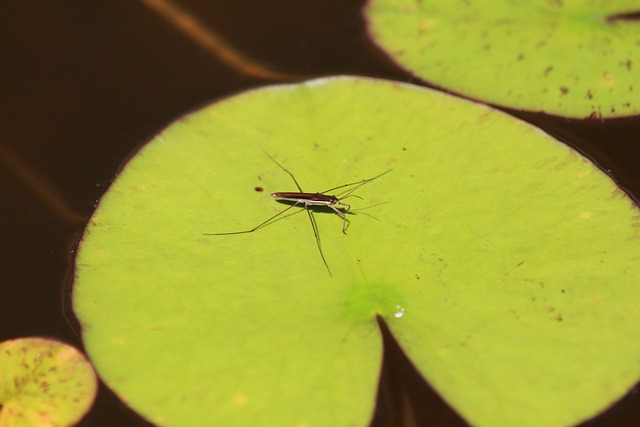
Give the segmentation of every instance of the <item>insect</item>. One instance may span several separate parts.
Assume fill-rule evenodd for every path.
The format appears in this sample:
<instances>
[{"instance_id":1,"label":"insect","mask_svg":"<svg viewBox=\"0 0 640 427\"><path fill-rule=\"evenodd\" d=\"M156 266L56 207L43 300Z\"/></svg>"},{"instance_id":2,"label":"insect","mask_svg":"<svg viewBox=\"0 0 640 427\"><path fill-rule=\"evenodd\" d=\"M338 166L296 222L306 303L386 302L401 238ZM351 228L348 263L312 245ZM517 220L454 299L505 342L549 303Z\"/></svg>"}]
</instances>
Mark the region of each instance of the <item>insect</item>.
<instances>
[{"instance_id":1,"label":"insect","mask_svg":"<svg viewBox=\"0 0 640 427\"><path fill-rule=\"evenodd\" d=\"M345 184L330 188L321 192L312 193L304 192L293 174L270 155L265 153L272 161L292 178L298 190L297 192L275 192L270 195L278 201L291 202L293 203L286 208L265 220L251 229L238 231L217 233L204 233L204 235L234 235L251 233L258 230L267 225L286 212L296 206L304 206L311 223L317 247L323 262L330 276L333 276L323 252L318 233L317 225L313 216L310 207L316 206L327 207L340 216L343 221L342 231L346 236L346 230L348 227L349 221L346 216L346 212L350 211L350 205L341 201L349 197L360 197L352 194L353 192L362 186L390 172L391 169L371 178ZM337 195L327 194L328 192L349 187L353 187Z\"/></svg>"}]
</instances>

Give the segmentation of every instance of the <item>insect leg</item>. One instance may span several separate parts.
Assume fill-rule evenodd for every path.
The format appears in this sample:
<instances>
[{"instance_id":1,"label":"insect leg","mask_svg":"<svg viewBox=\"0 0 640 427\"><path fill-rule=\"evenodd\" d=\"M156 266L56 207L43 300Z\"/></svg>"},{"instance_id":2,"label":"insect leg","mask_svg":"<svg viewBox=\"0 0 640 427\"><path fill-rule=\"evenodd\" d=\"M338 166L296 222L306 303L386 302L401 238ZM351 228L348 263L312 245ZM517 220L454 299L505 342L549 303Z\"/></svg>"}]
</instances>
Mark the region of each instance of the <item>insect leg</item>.
<instances>
[{"instance_id":1,"label":"insect leg","mask_svg":"<svg viewBox=\"0 0 640 427\"><path fill-rule=\"evenodd\" d=\"M316 242L318 249L324 264L330 276L333 277L329 267L322 250L320 241L317 230L317 225L313 216L309 208L309 205L305 203L305 208L309 217L312 227Z\"/></svg>"},{"instance_id":2,"label":"insect leg","mask_svg":"<svg viewBox=\"0 0 640 427\"><path fill-rule=\"evenodd\" d=\"M278 166L285 172L289 175L290 175L298 189L302 194L304 192L301 188L294 176L291 172L278 162L271 156L267 153L265 152L266 155Z\"/></svg>"},{"instance_id":3,"label":"insect leg","mask_svg":"<svg viewBox=\"0 0 640 427\"><path fill-rule=\"evenodd\" d=\"M236 231L232 232L214 233L203 233L203 235L230 235L250 233L255 231L265 226L272 221L281 215L302 202L303 201L297 201L297 202L277 213L253 228L249 230Z\"/></svg>"},{"instance_id":4,"label":"insect leg","mask_svg":"<svg viewBox=\"0 0 640 427\"><path fill-rule=\"evenodd\" d=\"M321 193L325 193L338 189L355 185L359 185L356 187L348 191L344 197L354 192L356 189L365 184L371 182L384 175L392 171L392 169L390 169L378 175L371 178L366 179L338 186L322 191Z\"/></svg>"},{"instance_id":5,"label":"insect leg","mask_svg":"<svg viewBox=\"0 0 640 427\"><path fill-rule=\"evenodd\" d=\"M339 202L335 205L339 205L345 207L345 211L348 212L350 211L350 205L346 203L340 202Z\"/></svg>"},{"instance_id":6,"label":"insect leg","mask_svg":"<svg viewBox=\"0 0 640 427\"><path fill-rule=\"evenodd\" d=\"M345 214L338 209L333 205L326 205L333 210L343 219L343 224L342 231L346 236L346 230L348 222L348 221ZM345 204L341 203L341 205L343 205L350 206Z\"/></svg>"}]
</instances>

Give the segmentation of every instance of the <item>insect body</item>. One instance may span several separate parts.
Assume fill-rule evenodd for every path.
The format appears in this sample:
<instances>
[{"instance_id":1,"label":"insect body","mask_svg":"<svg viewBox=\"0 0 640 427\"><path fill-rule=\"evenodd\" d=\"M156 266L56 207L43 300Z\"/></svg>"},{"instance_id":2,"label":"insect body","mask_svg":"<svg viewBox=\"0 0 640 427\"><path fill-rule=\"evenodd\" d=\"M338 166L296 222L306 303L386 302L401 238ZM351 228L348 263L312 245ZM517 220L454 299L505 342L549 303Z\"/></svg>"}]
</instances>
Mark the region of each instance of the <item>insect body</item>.
<instances>
[{"instance_id":1,"label":"insect body","mask_svg":"<svg viewBox=\"0 0 640 427\"><path fill-rule=\"evenodd\" d=\"M291 205L267 219L251 229L238 231L218 233L203 233L206 235L231 235L251 233L267 225L280 216L291 209L296 206L304 206L310 220L319 253L330 276L332 275L330 269L323 253L317 229L317 226L310 207L317 206L325 206L332 210L343 219L342 231L346 236L346 231L349 221L345 215L350 209L350 205L341 201L348 197L359 197L351 194L356 190L363 185L374 180L391 171L390 169L372 178L346 184L331 188L321 192L313 193L308 193L303 191L292 173L274 159L274 158L267 154L270 159L285 172L290 175L299 191L297 192L275 192L270 195L277 200L282 201L293 202ZM343 192L339 196L326 194L327 192L349 187L353 187Z\"/></svg>"},{"instance_id":2,"label":"insect body","mask_svg":"<svg viewBox=\"0 0 640 427\"><path fill-rule=\"evenodd\" d=\"M348 221L345 214L335 206L344 207L346 212L350 210L350 205L342 202L340 200L336 195L327 195L323 193L286 192L277 192L270 195L278 200L294 202L294 204L303 204L308 211L309 206L325 206L331 209L343 219L342 233L346 234L346 229Z\"/></svg>"}]
</instances>

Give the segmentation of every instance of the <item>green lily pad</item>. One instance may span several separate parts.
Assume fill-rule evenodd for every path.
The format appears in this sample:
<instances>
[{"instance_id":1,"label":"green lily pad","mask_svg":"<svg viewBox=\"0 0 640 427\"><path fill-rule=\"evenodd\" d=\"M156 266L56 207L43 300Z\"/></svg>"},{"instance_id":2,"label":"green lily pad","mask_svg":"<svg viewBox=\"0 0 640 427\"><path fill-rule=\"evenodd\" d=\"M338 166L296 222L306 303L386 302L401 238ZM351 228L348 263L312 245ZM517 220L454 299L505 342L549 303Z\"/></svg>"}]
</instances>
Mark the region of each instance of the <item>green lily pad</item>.
<instances>
[{"instance_id":1,"label":"green lily pad","mask_svg":"<svg viewBox=\"0 0 640 427\"><path fill-rule=\"evenodd\" d=\"M640 114L640 66L637 53L640 28L632 13L640 11L636 0L606 1L565 0L544 2L536 1L480 0L453 4L446 0L417 1L413 0L372 0L367 3L365 13L373 39L400 65L430 83L491 104L576 118L608 118Z\"/></svg>"},{"instance_id":2,"label":"green lily pad","mask_svg":"<svg viewBox=\"0 0 640 427\"><path fill-rule=\"evenodd\" d=\"M0 427L71 426L78 422L91 407L97 391L97 379L91 366L82 354L75 348L54 340L39 338L21 338L0 343Z\"/></svg>"},{"instance_id":3,"label":"green lily pad","mask_svg":"<svg viewBox=\"0 0 640 427\"><path fill-rule=\"evenodd\" d=\"M102 378L132 407L159 425L366 426L372 416L382 355L376 315L381 316L419 371L464 418L477 425L567 425L591 417L620 397L640 378L640 262L640 224L637 207L609 178L584 157L535 128L498 111L423 88L371 79L337 78L259 89L223 100L176 121L142 149L126 165L100 203L85 232L77 254L74 304L88 352ZM319 254L310 221L303 209L297 206L256 232L236 235L203 235L250 229L288 206L275 202L269 193L297 190L292 180L265 152L293 173L304 191L314 192L393 171L361 186L347 202L351 204L347 236L341 232L342 218L328 209L314 214L330 277Z\"/></svg>"}]
</instances>

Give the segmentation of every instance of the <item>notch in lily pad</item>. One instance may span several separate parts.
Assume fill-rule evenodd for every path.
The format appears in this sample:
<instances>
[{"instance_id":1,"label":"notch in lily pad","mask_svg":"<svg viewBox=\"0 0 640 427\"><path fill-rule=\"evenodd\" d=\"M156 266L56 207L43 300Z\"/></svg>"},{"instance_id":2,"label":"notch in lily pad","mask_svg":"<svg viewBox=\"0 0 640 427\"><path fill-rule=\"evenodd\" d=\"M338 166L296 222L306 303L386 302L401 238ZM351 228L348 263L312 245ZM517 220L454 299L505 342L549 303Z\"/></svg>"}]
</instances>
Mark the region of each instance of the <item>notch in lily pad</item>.
<instances>
[{"instance_id":1,"label":"notch in lily pad","mask_svg":"<svg viewBox=\"0 0 640 427\"><path fill-rule=\"evenodd\" d=\"M374 412L382 355L378 315L424 379L463 417L474 425L514 426L571 426L596 415L625 394L640 378L640 285L640 224L638 208L612 180L585 157L536 128L492 108L428 89L381 80L343 77L258 89L222 100L176 121L133 156L100 202L82 238L76 261L73 301L87 351L105 383L144 417L160 425L367 426ZM393 167L393 172L358 190L348 235L340 233L341 219L332 212L314 215L333 278L324 270L305 214L285 216L259 232L219 238L202 233L238 229L258 223L282 210L269 194L291 187L291 178L263 154L271 153L310 190L359 181Z\"/></svg>"}]
</instances>

